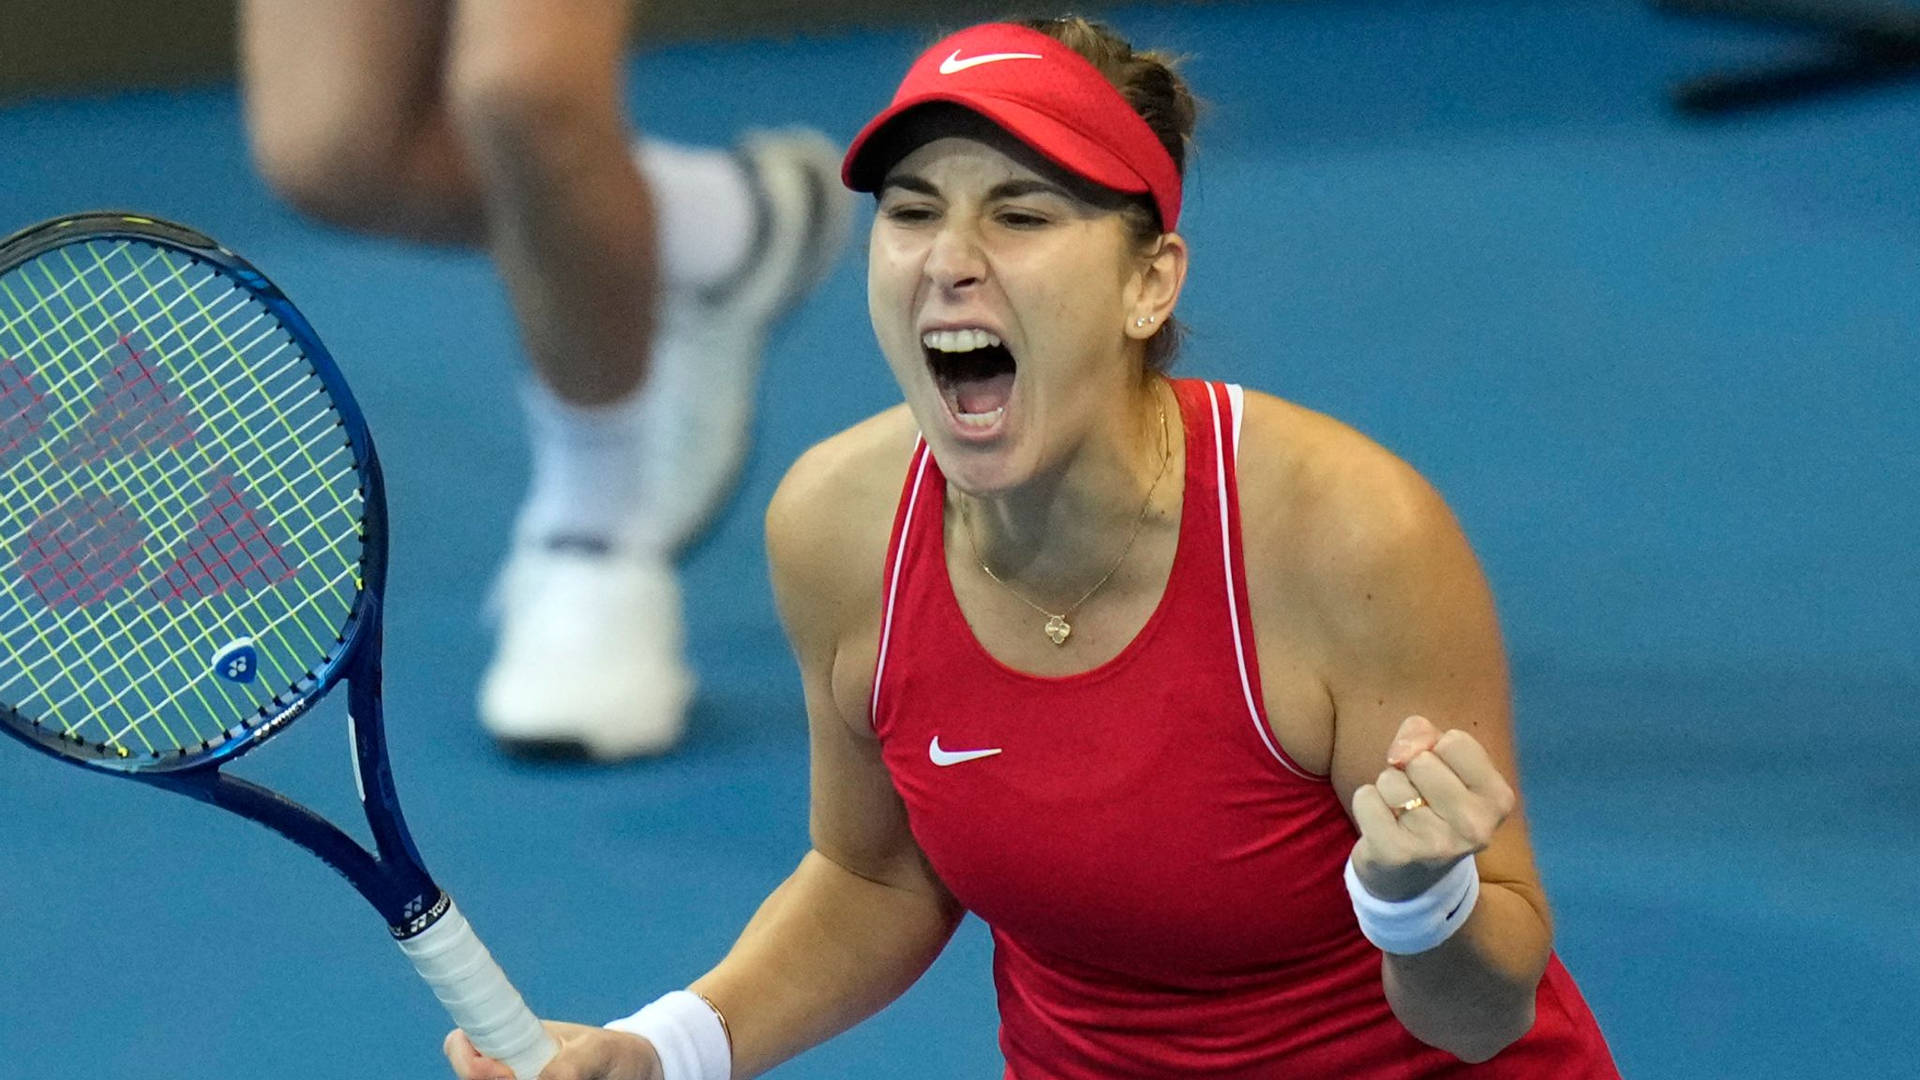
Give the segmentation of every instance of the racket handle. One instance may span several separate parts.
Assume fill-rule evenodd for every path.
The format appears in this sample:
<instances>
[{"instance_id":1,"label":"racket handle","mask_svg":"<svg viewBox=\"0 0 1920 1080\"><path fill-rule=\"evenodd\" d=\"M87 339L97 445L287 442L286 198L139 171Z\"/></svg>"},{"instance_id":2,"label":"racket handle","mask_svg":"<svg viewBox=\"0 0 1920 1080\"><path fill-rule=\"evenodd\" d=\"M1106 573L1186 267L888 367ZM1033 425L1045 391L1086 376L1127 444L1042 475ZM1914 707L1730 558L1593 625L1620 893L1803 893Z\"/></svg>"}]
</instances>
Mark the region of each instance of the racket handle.
<instances>
[{"instance_id":1,"label":"racket handle","mask_svg":"<svg viewBox=\"0 0 1920 1080\"><path fill-rule=\"evenodd\" d=\"M427 930L397 943L478 1051L509 1066L518 1080L533 1080L558 1048L451 900L445 914Z\"/></svg>"}]
</instances>

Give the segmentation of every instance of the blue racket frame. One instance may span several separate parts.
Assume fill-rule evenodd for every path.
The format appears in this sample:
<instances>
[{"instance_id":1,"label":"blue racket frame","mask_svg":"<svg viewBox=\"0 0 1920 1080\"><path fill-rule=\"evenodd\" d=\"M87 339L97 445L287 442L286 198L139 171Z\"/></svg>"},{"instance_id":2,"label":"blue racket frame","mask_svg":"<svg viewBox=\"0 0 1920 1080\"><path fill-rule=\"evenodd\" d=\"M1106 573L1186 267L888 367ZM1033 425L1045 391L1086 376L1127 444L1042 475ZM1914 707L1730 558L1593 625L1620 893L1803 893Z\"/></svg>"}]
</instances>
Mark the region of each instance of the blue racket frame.
<instances>
[{"instance_id":1,"label":"blue racket frame","mask_svg":"<svg viewBox=\"0 0 1920 1080\"><path fill-rule=\"evenodd\" d=\"M306 674L304 689L282 691L246 730L209 750L181 758L124 759L81 753L69 743L0 707L0 727L27 744L70 763L148 783L227 810L264 825L311 852L343 876L382 914L395 938L405 939L428 929L449 904L444 893L428 874L405 822L394 785L384 730L381 684L383 597L388 562L384 486L377 454L364 417L340 369L305 317L269 278L241 256L191 228L146 215L96 211L55 219L20 231L0 242L0 274L58 247L90 241L123 239L168 248L213 268L266 306L300 347L339 412L358 472L363 503L360 587L338 646L323 666ZM332 822L267 787L221 772L221 768L296 720L342 681L348 683L348 710L361 803L376 849L371 853Z\"/></svg>"}]
</instances>

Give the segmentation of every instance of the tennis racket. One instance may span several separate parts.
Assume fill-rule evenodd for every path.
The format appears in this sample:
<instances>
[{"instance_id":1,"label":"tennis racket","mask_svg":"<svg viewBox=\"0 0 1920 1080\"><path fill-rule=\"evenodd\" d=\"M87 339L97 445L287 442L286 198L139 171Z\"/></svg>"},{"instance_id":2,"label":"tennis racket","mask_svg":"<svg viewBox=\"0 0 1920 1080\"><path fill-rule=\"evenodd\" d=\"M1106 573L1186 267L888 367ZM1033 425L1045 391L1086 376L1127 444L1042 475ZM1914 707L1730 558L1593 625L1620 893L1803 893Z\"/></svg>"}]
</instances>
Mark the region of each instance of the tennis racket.
<instances>
[{"instance_id":1,"label":"tennis racket","mask_svg":"<svg viewBox=\"0 0 1920 1080\"><path fill-rule=\"evenodd\" d=\"M0 728L64 762L145 782L226 809L271 828L324 860L362 893L475 1047L530 1080L554 1053L553 1044L459 911L425 870L400 811L385 744L380 681L386 526L381 472L365 421L329 352L294 305L248 261L192 230L149 217L93 213L45 222L0 241ZM370 852L317 813L222 768L286 727L344 680L357 787L376 850Z\"/></svg>"}]
</instances>

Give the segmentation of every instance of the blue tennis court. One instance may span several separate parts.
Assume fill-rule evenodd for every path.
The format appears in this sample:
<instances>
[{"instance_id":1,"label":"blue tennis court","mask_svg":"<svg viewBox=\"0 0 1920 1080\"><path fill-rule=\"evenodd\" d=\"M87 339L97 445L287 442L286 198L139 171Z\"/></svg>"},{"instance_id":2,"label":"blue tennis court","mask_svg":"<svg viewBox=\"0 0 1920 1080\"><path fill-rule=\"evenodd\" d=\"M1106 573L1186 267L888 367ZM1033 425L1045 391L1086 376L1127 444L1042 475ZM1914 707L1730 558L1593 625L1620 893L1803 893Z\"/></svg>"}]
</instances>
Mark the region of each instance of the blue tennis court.
<instances>
[{"instance_id":1,"label":"blue tennis court","mask_svg":"<svg viewBox=\"0 0 1920 1080\"><path fill-rule=\"evenodd\" d=\"M1181 314L1193 330L1180 372L1241 381L1343 417L1413 462L1452 500L1498 591L1512 655L1532 838L1558 919L1557 941L1629 1077L1906 1078L1920 962L1920 800L1915 799L1920 652L1920 83L1702 124L1678 120L1663 97L1678 77L1776 55L1778 35L1667 20L1628 0L1318 2L1097 8L1138 43L1172 48L1208 103L1183 223L1196 257ZM248 255L300 303L349 375L382 450L393 522L386 698L396 777L420 849L539 1013L601 1022L703 972L805 850L806 746L800 689L767 593L759 515L786 465L813 442L897 400L867 324L860 242L768 354L756 444L738 500L684 568L689 630L703 689L688 744L665 761L596 770L512 762L495 753L473 719L474 688L491 643L479 615L528 467L514 394L523 369L505 297L484 257L378 243L313 227L276 202L250 168L231 86L0 106L0 232L75 209L134 208L196 225ZM0 1077L38 1080L439 1077L445 1017L361 900L326 868L255 825L142 787L65 769L9 741L0 746ZM738 129L803 121L847 139L881 102L932 28L654 49L635 58L632 98L644 129L691 142L726 142ZM999 1076L987 933L971 919L928 977L878 1018L774 1074L785 1078ZM357 821L338 700L238 767L343 821Z\"/></svg>"}]
</instances>

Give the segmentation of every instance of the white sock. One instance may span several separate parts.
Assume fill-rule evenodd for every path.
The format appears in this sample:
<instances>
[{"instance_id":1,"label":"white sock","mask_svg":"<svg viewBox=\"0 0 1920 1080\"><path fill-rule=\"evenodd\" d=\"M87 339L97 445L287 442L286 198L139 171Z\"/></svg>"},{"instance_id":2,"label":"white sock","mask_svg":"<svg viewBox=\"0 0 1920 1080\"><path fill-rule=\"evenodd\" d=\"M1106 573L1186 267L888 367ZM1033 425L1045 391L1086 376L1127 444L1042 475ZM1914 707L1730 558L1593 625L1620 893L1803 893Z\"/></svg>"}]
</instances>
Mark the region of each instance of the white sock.
<instances>
[{"instance_id":1,"label":"white sock","mask_svg":"<svg viewBox=\"0 0 1920 1080\"><path fill-rule=\"evenodd\" d=\"M521 539L539 542L566 541L628 549L643 541L637 519L643 496L645 451L638 419L642 400L637 392L617 402L592 407L566 402L535 378L523 386L522 397L531 437L532 473L529 494L521 509L516 529Z\"/></svg>"},{"instance_id":2,"label":"white sock","mask_svg":"<svg viewBox=\"0 0 1920 1080\"><path fill-rule=\"evenodd\" d=\"M635 147L635 158L651 189L654 201L661 269L668 289L695 290L722 284L741 269L753 246L758 211L751 185L736 155L726 151L682 146L646 138Z\"/></svg>"}]
</instances>

